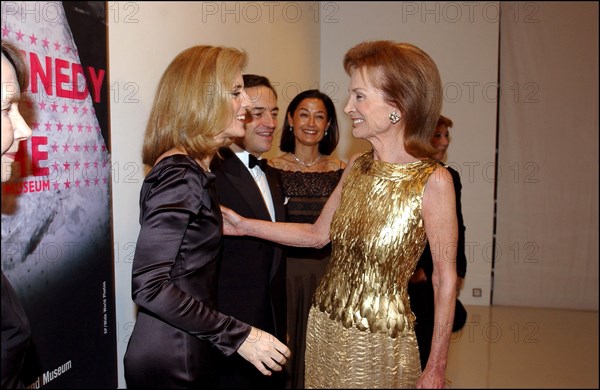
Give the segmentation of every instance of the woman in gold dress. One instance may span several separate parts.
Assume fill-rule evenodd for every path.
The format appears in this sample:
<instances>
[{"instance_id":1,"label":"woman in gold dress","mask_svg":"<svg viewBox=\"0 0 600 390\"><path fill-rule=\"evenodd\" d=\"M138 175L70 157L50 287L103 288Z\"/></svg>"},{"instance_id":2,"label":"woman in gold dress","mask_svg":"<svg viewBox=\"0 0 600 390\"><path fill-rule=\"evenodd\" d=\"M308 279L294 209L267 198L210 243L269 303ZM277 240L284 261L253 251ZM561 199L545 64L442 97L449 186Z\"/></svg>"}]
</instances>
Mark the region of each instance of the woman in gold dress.
<instances>
[{"instance_id":1,"label":"woman in gold dress","mask_svg":"<svg viewBox=\"0 0 600 390\"><path fill-rule=\"evenodd\" d=\"M429 143L441 111L442 99L441 80L435 63L424 51L410 44L387 41L373 41L360 43L345 54L344 67L350 78L350 98L344 110L353 121L352 136L370 141L373 150L352 156L338 185L314 224L274 223L245 219L224 208L225 234L257 236L287 245L310 247L322 247L331 241L332 253L328 268L315 294L308 322L306 353L306 388L394 387L444 388L445 370L455 304L457 223L452 178L448 171L430 158L436 152ZM422 373L414 330L414 316L410 309L407 285L427 240L431 246L434 265L432 278L435 298L435 325L430 357Z\"/></svg>"}]
</instances>

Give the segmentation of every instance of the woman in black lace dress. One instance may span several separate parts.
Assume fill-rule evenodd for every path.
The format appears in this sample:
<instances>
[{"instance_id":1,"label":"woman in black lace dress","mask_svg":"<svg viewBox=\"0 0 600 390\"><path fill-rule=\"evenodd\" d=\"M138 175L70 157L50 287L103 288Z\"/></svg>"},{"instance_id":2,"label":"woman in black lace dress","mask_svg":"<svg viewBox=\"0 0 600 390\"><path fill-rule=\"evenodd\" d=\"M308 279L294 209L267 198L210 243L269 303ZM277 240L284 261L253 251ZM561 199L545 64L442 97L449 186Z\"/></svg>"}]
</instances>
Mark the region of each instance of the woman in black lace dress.
<instances>
[{"instance_id":1,"label":"woman in black lace dress","mask_svg":"<svg viewBox=\"0 0 600 390\"><path fill-rule=\"evenodd\" d=\"M289 104L283 126L280 147L284 154L271 160L270 164L279 170L286 200L289 222L313 223L319 215L325 203L337 184L346 165L343 161L330 156L337 145L339 136L337 119L333 103L328 96L317 90L307 90L297 95ZM328 264L330 252L330 245L320 249L290 247L288 251L287 270L287 316L289 340L288 345L293 353L290 364L292 388L304 388L304 359L307 319L313 295Z\"/></svg>"}]
</instances>

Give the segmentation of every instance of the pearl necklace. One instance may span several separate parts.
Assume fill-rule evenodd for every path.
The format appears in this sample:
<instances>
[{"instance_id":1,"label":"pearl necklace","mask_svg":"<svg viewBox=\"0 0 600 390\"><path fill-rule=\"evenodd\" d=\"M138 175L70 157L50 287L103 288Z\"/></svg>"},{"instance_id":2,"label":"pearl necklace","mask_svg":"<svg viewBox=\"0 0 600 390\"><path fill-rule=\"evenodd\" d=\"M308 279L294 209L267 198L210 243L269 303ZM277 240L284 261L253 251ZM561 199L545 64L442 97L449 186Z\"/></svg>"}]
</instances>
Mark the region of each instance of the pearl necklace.
<instances>
[{"instance_id":1,"label":"pearl necklace","mask_svg":"<svg viewBox=\"0 0 600 390\"><path fill-rule=\"evenodd\" d=\"M292 154L293 158L300 164L308 168L313 166L321 159L322 155L319 154L318 158L314 161L310 163L307 163L301 160L293 153Z\"/></svg>"}]
</instances>

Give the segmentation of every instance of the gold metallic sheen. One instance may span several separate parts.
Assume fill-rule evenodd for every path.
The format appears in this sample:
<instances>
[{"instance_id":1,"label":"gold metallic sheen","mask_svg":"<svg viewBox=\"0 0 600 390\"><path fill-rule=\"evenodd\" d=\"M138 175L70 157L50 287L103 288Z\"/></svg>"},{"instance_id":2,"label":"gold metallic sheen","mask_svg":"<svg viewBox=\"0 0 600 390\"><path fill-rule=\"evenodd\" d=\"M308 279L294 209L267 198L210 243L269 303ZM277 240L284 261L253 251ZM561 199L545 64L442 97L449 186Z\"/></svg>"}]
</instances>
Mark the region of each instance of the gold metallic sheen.
<instances>
[{"instance_id":1,"label":"gold metallic sheen","mask_svg":"<svg viewBox=\"0 0 600 390\"><path fill-rule=\"evenodd\" d=\"M396 373L395 387L400 384L413 386L420 372L419 356L414 334L414 316L410 308L407 286L427 240L421 213L422 200L426 181L439 165L430 159L404 164L394 164L373 160L373 152L366 152L356 160L344 183L341 202L333 217L331 229L332 255L326 272L316 292L309 318L309 335L307 341L307 382L317 379L308 369L322 370L319 365L329 366L333 370L347 371L339 360L329 355L324 362L317 359L320 354L333 353L340 345L335 345L342 333L347 337L359 337L351 340L350 345L359 345L364 342L370 356L362 356L367 360L373 358L374 353L388 355L384 364ZM366 372L356 382L343 380L334 386L356 387L364 383L371 387L382 382L377 368L370 379ZM351 359L343 360L350 362L358 358L360 351L353 349ZM386 348L379 350L367 346L373 342ZM329 329L329 333L316 332L312 327ZM310 382L318 387L329 387L320 382Z\"/></svg>"}]
</instances>

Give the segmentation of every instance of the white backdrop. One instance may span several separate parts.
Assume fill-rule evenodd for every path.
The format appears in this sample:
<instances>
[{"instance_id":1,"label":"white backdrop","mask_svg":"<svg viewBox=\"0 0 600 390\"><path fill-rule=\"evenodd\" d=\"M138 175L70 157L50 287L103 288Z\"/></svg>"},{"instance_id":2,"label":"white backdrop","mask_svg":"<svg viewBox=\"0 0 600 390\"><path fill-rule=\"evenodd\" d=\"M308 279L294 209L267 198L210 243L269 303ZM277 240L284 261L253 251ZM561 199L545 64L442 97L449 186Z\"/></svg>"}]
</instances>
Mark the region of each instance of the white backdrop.
<instances>
[{"instance_id":1,"label":"white backdrop","mask_svg":"<svg viewBox=\"0 0 600 390\"><path fill-rule=\"evenodd\" d=\"M503 172L498 182L497 258L494 275L494 304L593 310L598 309L598 3L565 3L559 2L529 3L529 7L519 9L527 23L515 23L519 3L502 3L503 12L501 55L501 89L504 93L500 101L499 152L499 166Z\"/></svg>"}]
</instances>

